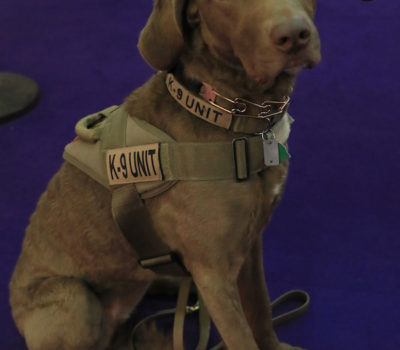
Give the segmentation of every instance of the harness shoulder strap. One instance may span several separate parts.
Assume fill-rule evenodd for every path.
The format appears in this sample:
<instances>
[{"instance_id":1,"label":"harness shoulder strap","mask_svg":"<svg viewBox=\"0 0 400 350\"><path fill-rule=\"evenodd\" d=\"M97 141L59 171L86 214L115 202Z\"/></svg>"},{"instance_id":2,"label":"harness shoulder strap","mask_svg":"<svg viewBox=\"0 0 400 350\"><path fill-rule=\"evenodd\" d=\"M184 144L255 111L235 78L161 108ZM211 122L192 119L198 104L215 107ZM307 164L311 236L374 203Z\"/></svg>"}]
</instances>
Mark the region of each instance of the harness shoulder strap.
<instances>
[{"instance_id":1,"label":"harness shoulder strap","mask_svg":"<svg viewBox=\"0 0 400 350\"><path fill-rule=\"evenodd\" d=\"M176 253L172 253L167 245L162 241L153 228L147 208L144 204L143 199L150 198L159 194L173 186L176 182L154 182L147 184L129 184L111 188L107 182L105 158L104 154L106 150L127 146L127 142L133 144L147 143L162 140L172 140L169 136L147 123L129 118L124 106L113 106L104 110L86 117L78 122L75 129L78 139L66 146L63 157L68 161L83 171L105 187L112 191L112 214L120 230L134 249L139 257L139 262L144 268L148 268L157 273L178 276L188 276L187 272ZM128 123L132 131L128 133L127 128Z\"/></svg>"},{"instance_id":2,"label":"harness shoulder strap","mask_svg":"<svg viewBox=\"0 0 400 350\"><path fill-rule=\"evenodd\" d=\"M178 254L171 251L169 247L165 244L155 231L148 211L138 193L133 185L127 185L113 190L112 194L112 214L121 231L139 256L139 264L144 268L148 268L157 273L178 276L188 276L189 274L184 267Z\"/></svg>"}]
</instances>

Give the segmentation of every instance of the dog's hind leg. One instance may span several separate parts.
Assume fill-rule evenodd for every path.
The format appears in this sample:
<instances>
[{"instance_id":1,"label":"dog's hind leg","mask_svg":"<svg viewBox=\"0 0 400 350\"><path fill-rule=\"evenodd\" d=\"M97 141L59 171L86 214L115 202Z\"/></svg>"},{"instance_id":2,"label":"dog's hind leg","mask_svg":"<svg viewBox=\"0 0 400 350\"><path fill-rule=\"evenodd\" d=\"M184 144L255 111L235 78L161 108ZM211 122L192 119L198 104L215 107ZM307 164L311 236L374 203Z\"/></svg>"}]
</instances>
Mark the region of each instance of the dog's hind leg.
<instances>
[{"instance_id":1,"label":"dog's hind leg","mask_svg":"<svg viewBox=\"0 0 400 350\"><path fill-rule=\"evenodd\" d=\"M107 346L113 331L108 323L101 303L97 297L82 281L72 278L55 277L44 280L36 288L30 288L29 300L24 295L26 291L16 290L11 290L11 300L15 320L21 332L24 336L29 350L104 350ZM22 305L27 301L31 305Z\"/></svg>"}]
</instances>

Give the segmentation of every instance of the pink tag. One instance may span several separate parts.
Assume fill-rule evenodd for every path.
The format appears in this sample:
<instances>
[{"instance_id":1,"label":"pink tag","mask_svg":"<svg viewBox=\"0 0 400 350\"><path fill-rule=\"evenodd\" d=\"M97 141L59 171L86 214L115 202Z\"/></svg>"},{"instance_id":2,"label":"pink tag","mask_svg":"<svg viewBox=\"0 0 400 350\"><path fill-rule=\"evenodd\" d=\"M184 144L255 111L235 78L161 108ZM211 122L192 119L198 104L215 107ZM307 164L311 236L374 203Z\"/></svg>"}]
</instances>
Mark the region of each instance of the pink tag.
<instances>
[{"instance_id":1,"label":"pink tag","mask_svg":"<svg viewBox=\"0 0 400 350\"><path fill-rule=\"evenodd\" d=\"M204 82L200 93L200 96L209 101L215 102L217 95L214 91L211 85L208 84Z\"/></svg>"}]
</instances>

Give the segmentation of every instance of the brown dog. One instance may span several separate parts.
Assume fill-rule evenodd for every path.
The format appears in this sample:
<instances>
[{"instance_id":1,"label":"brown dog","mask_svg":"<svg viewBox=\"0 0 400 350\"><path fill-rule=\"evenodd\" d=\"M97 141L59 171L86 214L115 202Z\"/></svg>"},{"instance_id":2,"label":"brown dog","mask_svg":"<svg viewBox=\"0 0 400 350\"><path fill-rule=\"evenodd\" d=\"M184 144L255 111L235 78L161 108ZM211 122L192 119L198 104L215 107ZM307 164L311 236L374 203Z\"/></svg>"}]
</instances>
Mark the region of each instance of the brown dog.
<instances>
[{"instance_id":1,"label":"brown dog","mask_svg":"<svg viewBox=\"0 0 400 350\"><path fill-rule=\"evenodd\" d=\"M139 266L134 250L121 234L112 217L110 192L69 163L64 163L40 199L27 230L22 251L10 283L11 305L14 319L30 350L95 350L109 349L111 340L117 328L124 323L157 275ZM172 251L179 252L186 269L190 272L225 343L228 350L281 350L294 348L279 342L272 327L270 305L263 272L261 233L282 195L288 167L286 162L277 166L267 167L242 182L227 179L211 181L180 181L163 194L145 201L155 230ZM259 104L266 100L280 100L291 93L296 74L304 67L313 67L320 59L318 34L312 20L317 0L157 0L152 14L140 37L139 48L145 59L155 68L162 71L173 69L180 82L207 82L218 92L230 98L241 97ZM126 98L125 106L130 115L143 119L164 131L179 142L229 142L240 135L194 117L171 97L165 84L166 72L160 72ZM285 142L289 132L289 122L285 116L280 132Z\"/></svg>"}]
</instances>

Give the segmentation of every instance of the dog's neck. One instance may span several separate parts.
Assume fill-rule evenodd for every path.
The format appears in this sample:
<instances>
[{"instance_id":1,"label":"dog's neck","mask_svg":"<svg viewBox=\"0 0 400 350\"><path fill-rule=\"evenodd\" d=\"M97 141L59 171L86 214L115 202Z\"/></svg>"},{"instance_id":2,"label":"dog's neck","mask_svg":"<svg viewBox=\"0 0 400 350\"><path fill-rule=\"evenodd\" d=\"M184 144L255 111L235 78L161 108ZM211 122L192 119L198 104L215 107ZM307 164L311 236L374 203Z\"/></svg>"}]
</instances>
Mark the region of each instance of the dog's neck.
<instances>
[{"instance_id":1,"label":"dog's neck","mask_svg":"<svg viewBox=\"0 0 400 350\"><path fill-rule=\"evenodd\" d=\"M244 98L256 103L261 103L266 100L280 100L285 96L289 96L293 89L295 78L291 76L283 74L278 77L272 87L266 87L258 84L249 78L241 65L223 61L212 54L204 43L193 49L187 50L174 70L175 76L183 82L186 82L188 88L194 91L198 84L204 82L210 85L217 91L225 96L233 99L237 97Z\"/></svg>"}]
</instances>

